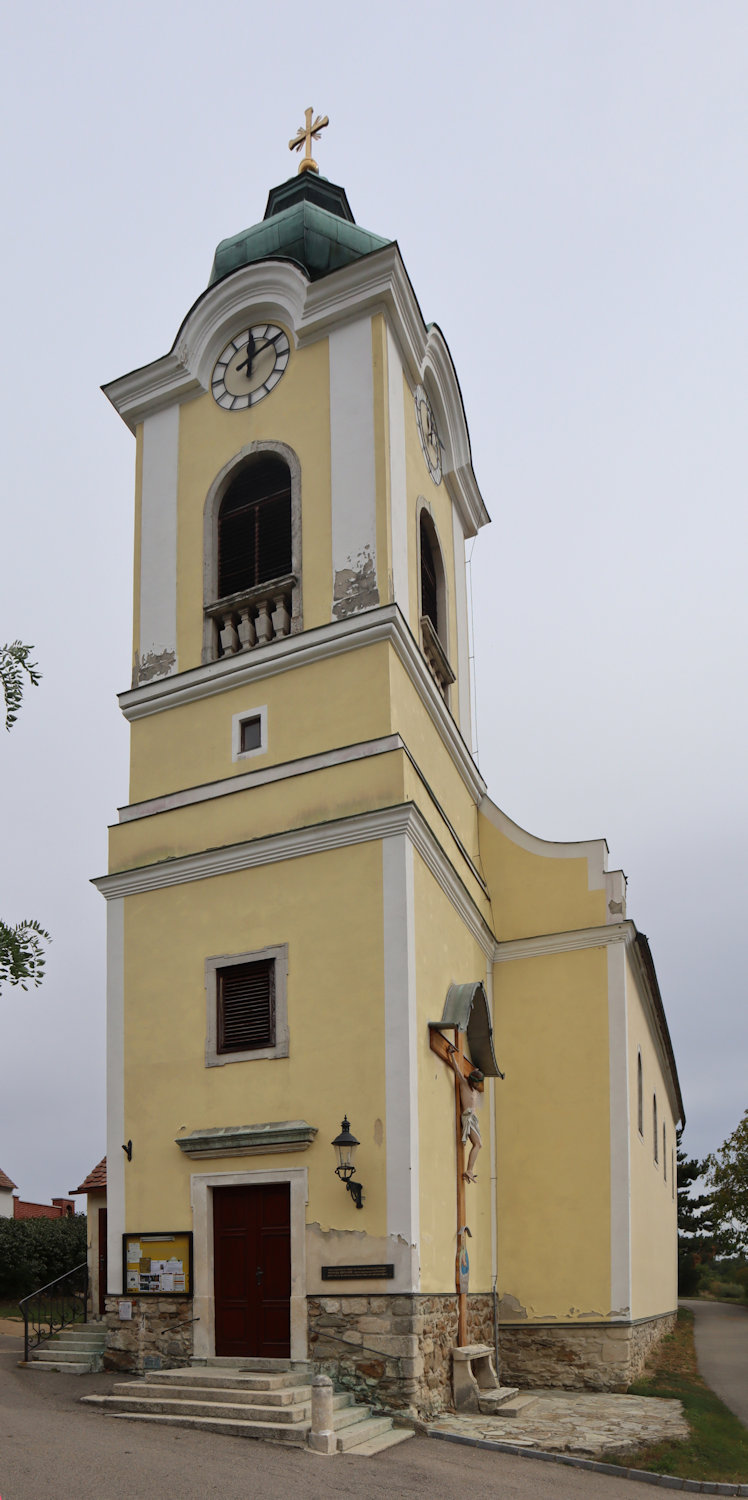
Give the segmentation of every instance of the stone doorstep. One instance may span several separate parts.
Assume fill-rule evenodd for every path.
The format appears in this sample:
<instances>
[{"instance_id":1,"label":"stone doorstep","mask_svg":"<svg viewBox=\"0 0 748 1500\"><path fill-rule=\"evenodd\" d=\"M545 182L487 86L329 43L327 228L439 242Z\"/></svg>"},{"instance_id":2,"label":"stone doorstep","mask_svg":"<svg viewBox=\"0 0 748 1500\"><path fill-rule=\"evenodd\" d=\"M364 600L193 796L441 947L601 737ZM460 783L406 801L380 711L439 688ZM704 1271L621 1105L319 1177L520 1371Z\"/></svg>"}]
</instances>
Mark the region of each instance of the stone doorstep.
<instances>
[{"instance_id":1,"label":"stone doorstep","mask_svg":"<svg viewBox=\"0 0 748 1500\"><path fill-rule=\"evenodd\" d=\"M82 1362L67 1362L59 1360L55 1362L44 1362L36 1360L25 1361L20 1359L17 1363L19 1368L24 1368L40 1373L62 1373L74 1375L92 1374L92 1369L90 1361Z\"/></svg>"},{"instance_id":2,"label":"stone doorstep","mask_svg":"<svg viewBox=\"0 0 748 1500\"><path fill-rule=\"evenodd\" d=\"M491 1392L480 1392L479 1399L481 1415L493 1415L503 1418L514 1418L524 1413L537 1402L537 1396L533 1393L521 1393L515 1388L498 1388L495 1400Z\"/></svg>"},{"instance_id":3,"label":"stone doorstep","mask_svg":"<svg viewBox=\"0 0 748 1500\"><path fill-rule=\"evenodd\" d=\"M313 1376L315 1369L312 1361L280 1358L274 1359L266 1359L246 1356L240 1357L215 1356L202 1358L191 1358L188 1369L212 1369L238 1373L244 1372L275 1373L284 1373L293 1372Z\"/></svg>"},{"instance_id":4,"label":"stone doorstep","mask_svg":"<svg viewBox=\"0 0 748 1500\"><path fill-rule=\"evenodd\" d=\"M143 1378L154 1384L184 1384L185 1388L194 1387L224 1389L237 1388L260 1391L302 1388L310 1385L309 1377L303 1372L295 1370L284 1372L247 1371L243 1369L223 1371L211 1368L183 1367L163 1370L148 1370Z\"/></svg>"},{"instance_id":5,"label":"stone doorstep","mask_svg":"<svg viewBox=\"0 0 748 1500\"><path fill-rule=\"evenodd\" d=\"M309 1387L299 1385L265 1389L254 1386L224 1386L186 1383L182 1386L164 1381L156 1381L146 1376L138 1380L116 1384L110 1394L124 1397L149 1396L158 1400L179 1397L180 1393L184 1399L199 1400L208 1403L222 1402L228 1397L236 1404L251 1406L261 1405L274 1406L298 1406L309 1401ZM341 1405L346 1398L342 1395L333 1399Z\"/></svg>"}]
</instances>

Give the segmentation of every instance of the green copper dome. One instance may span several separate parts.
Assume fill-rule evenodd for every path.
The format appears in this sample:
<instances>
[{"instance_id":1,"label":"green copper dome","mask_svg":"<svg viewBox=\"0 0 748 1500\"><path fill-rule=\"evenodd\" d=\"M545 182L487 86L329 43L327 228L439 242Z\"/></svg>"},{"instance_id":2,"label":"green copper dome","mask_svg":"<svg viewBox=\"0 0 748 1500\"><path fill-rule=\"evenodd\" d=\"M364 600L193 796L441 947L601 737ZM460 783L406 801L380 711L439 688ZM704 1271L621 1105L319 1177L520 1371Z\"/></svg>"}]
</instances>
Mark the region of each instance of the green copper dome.
<instances>
[{"instance_id":1,"label":"green copper dome","mask_svg":"<svg viewBox=\"0 0 748 1500\"><path fill-rule=\"evenodd\" d=\"M344 189L311 172L306 172L271 190L263 222L220 242L216 250L209 285L243 266L267 259L289 259L299 265L313 281L393 242L356 226Z\"/></svg>"}]
</instances>

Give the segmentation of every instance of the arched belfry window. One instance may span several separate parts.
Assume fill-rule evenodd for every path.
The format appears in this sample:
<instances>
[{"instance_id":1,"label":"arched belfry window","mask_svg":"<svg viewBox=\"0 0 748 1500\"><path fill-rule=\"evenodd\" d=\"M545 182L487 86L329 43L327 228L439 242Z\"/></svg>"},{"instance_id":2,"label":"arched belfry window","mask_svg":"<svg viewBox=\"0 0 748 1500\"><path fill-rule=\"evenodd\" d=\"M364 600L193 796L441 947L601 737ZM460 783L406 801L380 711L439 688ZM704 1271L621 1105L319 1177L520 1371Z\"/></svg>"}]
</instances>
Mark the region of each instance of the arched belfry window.
<instances>
[{"instance_id":1,"label":"arched belfry window","mask_svg":"<svg viewBox=\"0 0 748 1500\"><path fill-rule=\"evenodd\" d=\"M439 635L439 618L435 547L439 548L437 543L432 544L433 528L429 527L426 513L422 511L420 521L421 587L421 605L422 615L428 617L432 624L435 632Z\"/></svg>"},{"instance_id":2,"label":"arched belfry window","mask_svg":"<svg viewBox=\"0 0 748 1500\"><path fill-rule=\"evenodd\" d=\"M287 464L276 455L260 453L243 468L229 486L221 503L218 518L218 596L222 598L251 589L269 581L286 577L291 571L291 477Z\"/></svg>"},{"instance_id":3,"label":"arched belfry window","mask_svg":"<svg viewBox=\"0 0 748 1500\"><path fill-rule=\"evenodd\" d=\"M644 1111L643 1088L643 1074L641 1053L638 1053L637 1058L637 1121L639 1134L643 1137L644 1131L644 1126L643 1117Z\"/></svg>"},{"instance_id":4,"label":"arched belfry window","mask_svg":"<svg viewBox=\"0 0 748 1500\"><path fill-rule=\"evenodd\" d=\"M297 458L284 444L250 444L220 474L209 492L205 512L205 629L203 659L207 661L253 649L301 629L300 526L300 471Z\"/></svg>"},{"instance_id":5,"label":"arched belfry window","mask_svg":"<svg viewBox=\"0 0 748 1500\"><path fill-rule=\"evenodd\" d=\"M447 615L445 571L436 531L428 511L424 506L419 515L419 578L421 643L433 675L445 698L449 685L456 680L447 656Z\"/></svg>"}]
</instances>

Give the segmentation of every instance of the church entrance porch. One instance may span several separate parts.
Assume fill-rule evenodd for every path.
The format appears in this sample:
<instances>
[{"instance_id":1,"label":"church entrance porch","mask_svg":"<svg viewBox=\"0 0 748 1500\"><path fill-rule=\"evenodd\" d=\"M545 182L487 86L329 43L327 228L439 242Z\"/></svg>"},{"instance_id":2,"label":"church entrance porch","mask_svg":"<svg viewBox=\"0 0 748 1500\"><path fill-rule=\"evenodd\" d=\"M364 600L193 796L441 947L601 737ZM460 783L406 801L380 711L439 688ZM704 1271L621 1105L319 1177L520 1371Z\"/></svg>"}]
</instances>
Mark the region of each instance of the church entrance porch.
<instances>
[{"instance_id":1,"label":"church entrance porch","mask_svg":"<svg viewBox=\"0 0 748 1500\"><path fill-rule=\"evenodd\" d=\"M215 1308L215 1356L282 1358L290 1357L290 1305L291 1283L290 1241L290 1193L288 1183L274 1183L257 1186L243 1185L213 1188Z\"/></svg>"}]
</instances>

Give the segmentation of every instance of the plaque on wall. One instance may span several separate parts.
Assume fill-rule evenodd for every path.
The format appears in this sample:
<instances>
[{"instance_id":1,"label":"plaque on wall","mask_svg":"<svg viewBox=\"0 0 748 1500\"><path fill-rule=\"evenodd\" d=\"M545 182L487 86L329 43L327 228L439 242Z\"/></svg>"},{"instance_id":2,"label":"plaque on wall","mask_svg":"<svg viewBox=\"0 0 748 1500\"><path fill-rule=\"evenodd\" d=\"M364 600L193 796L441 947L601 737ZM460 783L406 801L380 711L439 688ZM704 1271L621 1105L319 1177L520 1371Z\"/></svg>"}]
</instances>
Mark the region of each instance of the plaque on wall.
<instances>
[{"instance_id":1,"label":"plaque on wall","mask_svg":"<svg viewBox=\"0 0 748 1500\"><path fill-rule=\"evenodd\" d=\"M321 1270L321 1279L327 1281L345 1281L379 1279L394 1279L394 1263L376 1264L342 1265L322 1265Z\"/></svg>"}]
</instances>

